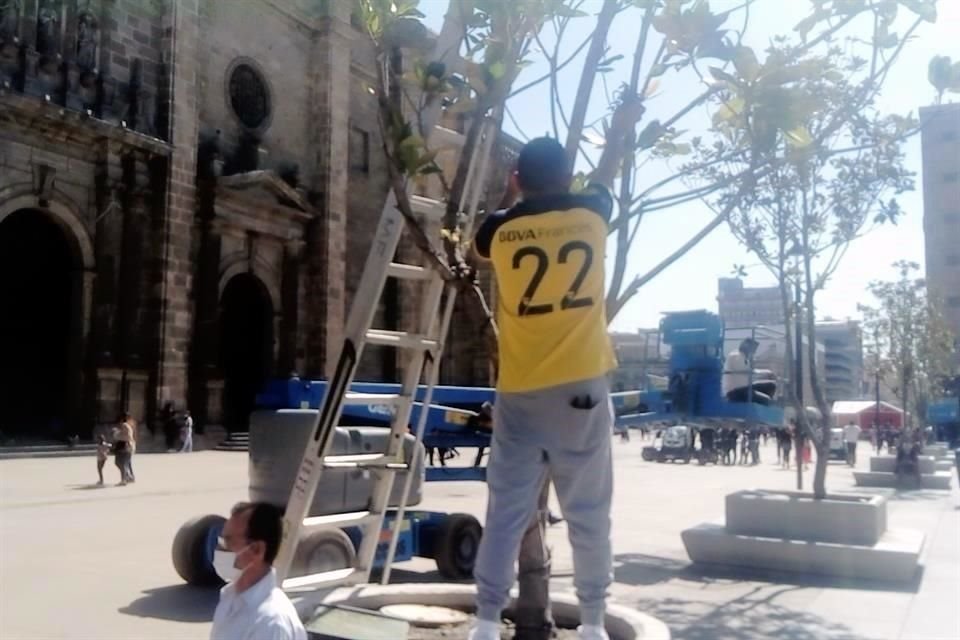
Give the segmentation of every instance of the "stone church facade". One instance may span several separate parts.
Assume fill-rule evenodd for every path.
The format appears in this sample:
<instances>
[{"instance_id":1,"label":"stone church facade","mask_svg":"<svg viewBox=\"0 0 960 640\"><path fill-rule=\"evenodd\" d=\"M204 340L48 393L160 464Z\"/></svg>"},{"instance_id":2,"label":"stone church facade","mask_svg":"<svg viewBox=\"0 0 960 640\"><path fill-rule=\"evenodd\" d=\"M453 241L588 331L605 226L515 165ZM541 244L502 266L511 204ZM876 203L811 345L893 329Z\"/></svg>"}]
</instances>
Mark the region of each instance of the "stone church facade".
<instances>
[{"instance_id":1,"label":"stone church facade","mask_svg":"<svg viewBox=\"0 0 960 640\"><path fill-rule=\"evenodd\" d=\"M257 388L266 380L291 374L320 378L336 355L346 316L386 194L386 173L380 147L375 98L366 90L375 77L371 47L351 23L351 3L304 0L0 0L0 333L0 428L5 434L60 437L69 432L89 437L94 425L111 422L124 410L152 425L162 406L190 407L198 422L242 430ZM442 378L447 383L488 384L487 351L478 336L479 323L463 310L452 334ZM389 328L404 328L413 305L401 289L392 289L383 301L380 320ZM396 380L398 363L391 355L370 350L358 378Z\"/></svg>"}]
</instances>

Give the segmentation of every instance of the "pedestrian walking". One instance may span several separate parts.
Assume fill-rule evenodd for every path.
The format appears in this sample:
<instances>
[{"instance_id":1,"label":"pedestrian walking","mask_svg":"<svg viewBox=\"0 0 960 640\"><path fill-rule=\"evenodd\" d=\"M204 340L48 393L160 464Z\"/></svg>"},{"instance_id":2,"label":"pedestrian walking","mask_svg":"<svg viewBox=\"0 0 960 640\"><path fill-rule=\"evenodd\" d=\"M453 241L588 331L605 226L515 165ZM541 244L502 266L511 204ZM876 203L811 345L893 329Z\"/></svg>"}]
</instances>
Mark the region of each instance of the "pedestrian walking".
<instances>
[{"instance_id":1,"label":"pedestrian walking","mask_svg":"<svg viewBox=\"0 0 960 640\"><path fill-rule=\"evenodd\" d=\"M861 432L861 428L852 419L844 428L843 432L846 446L846 460L848 465L852 467L856 467L856 454L857 446Z\"/></svg>"},{"instance_id":2,"label":"pedestrian walking","mask_svg":"<svg viewBox=\"0 0 960 640\"><path fill-rule=\"evenodd\" d=\"M791 464L790 460L793 436L792 430L788 429L783 429L783 438L781 443L782 449L782 465L784 469L789 470Z\"/></svg>"},{"instance_id":3,"label":"pedestrian walking","mask_svg":"<svg viewBox=\"0 0 960 640\"><path fill-rule=\"evenodd\" d=\"M114 428L113 441L114 439L113 451L115 460L115 464L120 472L121 477L120 484L122 486L134 481L132 470L132 456L134 444L134 438L132 426L132 420L128 419L130 414L125 414L118 427Z\"/></svg>"},{"instance_id":4,"label":"pedestrian walking","mask_svg":"<svg viewBox=\"0 0 960 640\"><path fill-rule=\"evenodd\" d=\"M181 436L182 444L179 452L193 452L193 421L189 409L184 412L183 424L181 431Z\"/></svg>"}]
</instances>

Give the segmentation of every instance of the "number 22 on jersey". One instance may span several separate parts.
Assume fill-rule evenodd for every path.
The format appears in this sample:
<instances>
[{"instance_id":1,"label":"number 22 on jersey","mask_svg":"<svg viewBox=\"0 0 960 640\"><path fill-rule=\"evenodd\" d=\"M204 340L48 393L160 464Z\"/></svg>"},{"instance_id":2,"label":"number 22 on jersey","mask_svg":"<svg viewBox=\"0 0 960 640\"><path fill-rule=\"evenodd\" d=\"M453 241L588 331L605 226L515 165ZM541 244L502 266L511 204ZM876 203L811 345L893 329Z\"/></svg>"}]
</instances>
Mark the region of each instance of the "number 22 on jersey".
<instances>
[{"instance_id":1,"label":"number 22 on jersey","mask_svg":"<svg viewBox=\"0 0 960 640\"><path fill-rule=\"evenodd\" d=\"M517 306L517 315L524 316L553 313L558 308L564 310L593 306L595 297L589 295L578 297L579 292L593 264L594 257L592 247L584 241L574 240L562 245L553 259L557 265L578 264L572 280L557 304L550 302L535 303L538 290L546 277L550 274L552 259L544 249L538 246L525 246L517 249L512 258L512 270L522 270L525 261L534 263L534 270Z\"/></svg>"}]
</instances>

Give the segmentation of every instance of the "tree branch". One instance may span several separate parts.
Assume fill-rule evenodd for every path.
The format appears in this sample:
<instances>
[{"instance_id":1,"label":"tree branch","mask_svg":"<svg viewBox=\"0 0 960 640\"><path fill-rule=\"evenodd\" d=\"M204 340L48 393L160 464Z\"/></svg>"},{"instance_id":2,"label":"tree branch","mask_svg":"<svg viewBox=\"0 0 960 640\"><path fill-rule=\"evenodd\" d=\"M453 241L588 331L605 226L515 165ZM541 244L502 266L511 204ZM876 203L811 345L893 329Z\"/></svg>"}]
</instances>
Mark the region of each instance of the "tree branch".
<instances>
[{"instance_id":1,"label":"tree branch","mask_svg":"<svg viewBox=\"0 0 960 640\"><path fill-rule=\"evenodd\" d=\"M597 71L597 65L604 53L606 46L606 41L613 19L618 12L619 4L618 0L605 0L598 15L596 27L584 63L567 134L565 148L568 160L573 163L577 154L594 81Z\"/></svg>"}]
</instances>

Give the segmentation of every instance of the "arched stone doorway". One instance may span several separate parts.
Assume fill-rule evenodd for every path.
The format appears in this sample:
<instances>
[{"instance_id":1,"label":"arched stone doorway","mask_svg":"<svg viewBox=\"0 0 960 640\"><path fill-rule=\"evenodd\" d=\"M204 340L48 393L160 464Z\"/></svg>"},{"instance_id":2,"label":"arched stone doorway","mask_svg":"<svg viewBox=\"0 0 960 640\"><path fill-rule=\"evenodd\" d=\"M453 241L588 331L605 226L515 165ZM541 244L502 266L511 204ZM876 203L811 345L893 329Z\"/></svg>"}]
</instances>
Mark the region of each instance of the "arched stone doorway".
<instances>
[{"instance_id":1,"label":"arched stone doorway","mask_svg":"<svg viewBox=\"0 0 960 640\"><path fill-rule=\"evenodd\" d=\"M79 361L82 317L82 266L64 230L50 214L37 209L20 209L0 219L0 331L0 429L5 435L25 439L63 438L79 432L78 399L81 372Z\"/></svg>"},{"instance_id":2,"label":"arched stone doorway","mask_svg":"<svg viewBox=\"0 0 960 640\"><path fill-rule=\"evenodd\" d=\"M250 412L254 409L256 396L271 373L273 356L273 307L268 290L256 276L250 273L242 273L232 277L224 288L220 304L220 365L224 376L223 407L223 423L228 431L242 431L248 429Z\"/></svg>"}]
</instances>

